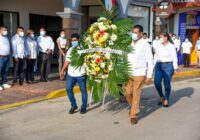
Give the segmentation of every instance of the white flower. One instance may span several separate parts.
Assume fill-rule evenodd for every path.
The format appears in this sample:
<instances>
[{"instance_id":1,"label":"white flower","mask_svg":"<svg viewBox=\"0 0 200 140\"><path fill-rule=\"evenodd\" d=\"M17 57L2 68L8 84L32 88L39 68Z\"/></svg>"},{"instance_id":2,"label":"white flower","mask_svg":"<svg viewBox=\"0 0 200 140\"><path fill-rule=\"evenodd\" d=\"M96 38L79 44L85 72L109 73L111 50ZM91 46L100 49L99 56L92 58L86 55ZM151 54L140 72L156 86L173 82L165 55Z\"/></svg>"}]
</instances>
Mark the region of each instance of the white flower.
<instances>
[{"instance_id":1,"label":"white flower","mask_svg":"<svg viewBox=\"0 0 200 140\"><path fill-rule=\"evenodd\" d=\"M112 71L113 69L113 67L111 63L108 68L109 71Z\"/></svg>"},{"instance_id":2,"label":"white flower","mask_svg":"<svg viewBox=\"0 0 200 140\"><path fill-rule=\"evenodd\" d=\"M100 27L99 25L99 29L102 31L105 31L107 29L106 26L102 25Z\"/></svg>"},{"instance_id":3,"label":"white flower","mask_svg":"<svg viewBox=\"0 0 200 140\"><path fill-rule=\"evenodd\" d=\"M106 18L104 17L101 17L97 20L99 21L97 22L106 21Z\"/></svg>"},{"instance_id":4,"label":"white flower","mask_svg":"<svg viewBox=\"0 0 200 140\"><path fill-rule=\"evenodd\" d=\"M117 30L117 26L113 24L112 23L111 27L113 30Z\"/></svg>"},{"instance_id":5,"label":"white flower","mask_svg":"<svg viewBox=\"0 0 200 140\"><path fill-rule=\"evenodd\" d=\"M103 37L105 41L106 40L108 39L108 33L105 33Z\"/></svg>"},{"instance_id":6,"label":"white flower","mask_svg":"<svg viewBox=\"0 0 200 140\"><path fill-rule=\"evenodd\" d=\"M105 63L101 63L100 66L101 68L105 68Z\"/></svg>"},{"instance_id":7,"label":"white flower","mask_svg":"<svg viewBox=\"0 0 200 140\"><path fill-rule=\"evenodd\" d=\"M110 59L110 55L111 57L110 53L106 53L105 57L106 59Z\"/></svg>"},{"instance_id":8,"label":"white flower","mask_svg":"<svg viewBox=\"0 0 200 140\"><path fill-rule=\"evenodd\" d=\"M116 34L112 34L111 39L112 41L116 41L117 39L117 35Z\"/></svg>"}]
</instances>

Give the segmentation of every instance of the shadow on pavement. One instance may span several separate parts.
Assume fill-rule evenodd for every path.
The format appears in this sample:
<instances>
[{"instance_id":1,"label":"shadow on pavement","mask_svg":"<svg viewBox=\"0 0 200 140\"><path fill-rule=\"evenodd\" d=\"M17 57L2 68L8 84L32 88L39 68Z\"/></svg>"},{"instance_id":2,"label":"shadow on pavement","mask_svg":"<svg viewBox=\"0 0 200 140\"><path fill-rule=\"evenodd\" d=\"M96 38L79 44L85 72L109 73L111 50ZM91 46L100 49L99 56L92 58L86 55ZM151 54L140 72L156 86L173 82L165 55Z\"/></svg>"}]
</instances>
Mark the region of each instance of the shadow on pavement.
<instances>
[{"instance_id":1,"label":"shadow on pavement","mask_svg":"<svg viewBox=\"0 0 200 140\"><path fill-rule=\"evenodd\" d=\"M155 88L156 87L149 87L143 89L142 98L141 96L140 114L138 115L138 119L140 120L146 117L155 111L161 108L162 108L162 106L158 106L159 96ZM120 103L119 100L111 96L107 96L106 99L105 104L107 104L107 105L106 109L101 112L108 111L114 112L113 113L114 116L124 110L127 110L127 115L129 112L130 107L129 107L128 103ZM192 94L194 93L194 89L190 87L189 87L174 91L171 92L170 101L170 106L168 109L174 105L183 98L188 97L186 98L191 98ZM97 107L101 107L101 104L97 106ZM96 108L95 106L94 110Z\"/></svg>"}]
</instances>

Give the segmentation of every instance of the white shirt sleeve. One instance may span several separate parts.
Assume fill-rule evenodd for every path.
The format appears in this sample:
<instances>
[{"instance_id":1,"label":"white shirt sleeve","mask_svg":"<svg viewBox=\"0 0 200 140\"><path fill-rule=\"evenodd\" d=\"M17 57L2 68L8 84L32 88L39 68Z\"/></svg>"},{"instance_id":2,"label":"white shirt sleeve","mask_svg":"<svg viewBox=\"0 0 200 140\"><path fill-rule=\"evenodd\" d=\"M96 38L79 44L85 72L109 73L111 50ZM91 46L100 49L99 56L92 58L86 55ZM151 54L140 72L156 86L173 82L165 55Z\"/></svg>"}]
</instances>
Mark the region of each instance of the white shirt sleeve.
<instances>
[{"instance_id":1,"label":"white shirt sleeve","mask_svg":"<svg viewBox=\"0 0 200 140\"><path fill-rule=\"evenodd\" d=\"M172 46L171 49L171 53L173 61L173 65L174 69L178 69L178 63L177 54L174 46Z\"/></svg>"},{"instance_id":2,"label":"white shirt sleeve","mask_svg":"<svg viewBox=\"0 0 200 140\"><path fill-rule=\"evenodd\" d=\"M65 59L65 61L71 62L70 58L71 56L72 48L70 48L67 52Z\"/></svg>"},{"instance_id":3,"label":"white shirt sleeve","mask_svg":"<svg viewBox=\"0 0 200 140\"><path fill-rule=\"evenodd\" d=\"M51 44L51 45L49 49L52 49L50 50L54 51L55 44L54 43L51 37L50 36Z\"/></svg>"},{"instance_id":4,"label":"white shirt sleeve","mask_svg":"<svg viewBox=\"0 0 200 140\"><path fill-rule=\"evenodd\" d=\"M147 47L147 51L146 49L147 53L146 51L147 55L147 64L148 62L147 67L148 67L147 70L147 76L148 78L152 78L153 72L154 67L153 56L151 48L151 47L148 43Z\"/></svg>"},{"instance_id":5,"label":"white shirt sleeve","mask_svg":"<svg viewBox=\"0 0 200 140\"><path fill-rule=\"evenodd\" d=\"M11 40L12 48L13 52L13 56L14 58L18 58L17 49L17 41L15 35Z\"/></svg>"}]
</instances>

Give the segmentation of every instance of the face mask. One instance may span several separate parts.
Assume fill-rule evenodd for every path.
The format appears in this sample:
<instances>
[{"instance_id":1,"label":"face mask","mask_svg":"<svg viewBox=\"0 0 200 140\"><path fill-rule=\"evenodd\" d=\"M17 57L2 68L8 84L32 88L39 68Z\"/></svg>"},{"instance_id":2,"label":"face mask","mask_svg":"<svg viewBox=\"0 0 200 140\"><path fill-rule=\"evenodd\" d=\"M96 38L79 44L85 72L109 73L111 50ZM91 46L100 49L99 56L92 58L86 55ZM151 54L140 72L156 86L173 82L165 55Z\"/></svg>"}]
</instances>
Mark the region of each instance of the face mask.
<instances>
[{"instance_id":1,"label":"face mask","mask_svg":"<svg viewBox=\"0 0 200 140\"><path fill-rule=\"evenodd\" d=\"M177 39L175 38L177 37L172 37L173 40Z\"/></svg>"},{"instance_id":2,"label":"face mask","mask_svg":"<svg viewBox=\"0 0 200 140\"><path fill-rule=\"evenodd\" d=\"M162 38L160 38L160 42L163 43L164 43L164 39Z\"/></svg>"},{"instance_id":3,"label":"face mask","mask_svg":"<svg viewBox=\"0 0 200 140\"><path fill-rule=\"evenodd\" d=\"M72 41L71 43L72 47L77 47L79 45L78 41Z\"/></svg>"},{"instance_id":4,"label":"face mask","mask_svg":"<svg viewBox=\"0 0 200 140\"><path fill-rule=\"evenodd\" d=\"M62 36L60 37L65 38L65 35L63 34L60 35Z\"/></svg>"},{"instance_id":5,"label":"face mask","mask_svg":"<svg viewBox=\"0 0 200 140\"><path fill-rule=\"evenodd\" d=\"M186 38L185 42L189 42L188 38L187 40Z\"/></svg>"},{"instance_id":6,"label":"face mask","mask_svg":"<svg viewBox=\"0 0 200 140\"><path fill-rule=\"evenodd\" d=\"M40 31L40 35L43 36L47 35L46 34L46 32L44 31Z\"/></svg>"},{"instance_id":7,"label":"face mask","mask_svg":"<svg viewBox=\"0 0 200 140\"><path fill-rule=\"evenodd\" d=\"M156 40L159 40L159 37L156 37Z\"/></svg>"},{"instance_id":8,"label":"face mask","mask_svg":"<svg viewBox=\"0 0 200 140\"><path fill-rule=\"evenodd\" d=\"M133 41L137 41L138 39L138 38L137 34L133 33L132 32L132 36L131 36Z\"/></svg>"},{"instance_id":9,"label":"face mask","mask_svg":"<svg viewBox=\"0 0 200 140\"><path fill-rule=\"evenodd\" d=\"M7 31L3 31L3 36L7 36L8 32Z\"/></svg>"},{"instance_id":10,"label":"face mask","mask_svg":"<svg viewBox=\"0 0 200 140\"><path fill-rule=\"evenodd\" d=\"M24 36L24 32L20 32L19 35L21 37L23 37Z\"/></svg>"},{"instance_id":11,"label":"face mask","mask_svg":"<svg viewBox=\"0 0 200 140\"><path fill-rule=\"evenodd\" d=\"M34 33L33 35L32 33L30 37L33 39L34 39L35 35L34 37Z\"/></svg>"}]
</instances>

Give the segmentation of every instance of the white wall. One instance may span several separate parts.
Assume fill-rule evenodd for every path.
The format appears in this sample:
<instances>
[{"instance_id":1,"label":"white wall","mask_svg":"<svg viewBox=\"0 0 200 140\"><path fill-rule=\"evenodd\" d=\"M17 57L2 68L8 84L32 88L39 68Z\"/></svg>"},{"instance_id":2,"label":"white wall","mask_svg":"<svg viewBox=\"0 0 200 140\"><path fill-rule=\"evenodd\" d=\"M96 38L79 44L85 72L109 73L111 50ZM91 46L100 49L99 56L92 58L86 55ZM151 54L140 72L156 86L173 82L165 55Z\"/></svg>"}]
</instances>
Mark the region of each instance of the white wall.
<instances>
[{"instance_id":1,"label":"white wall","mask_svg":"<svg viewBox=\"0 0 200 140\"><path fill-rule=\"evenodd\" d=\"M20 26L22 26L26 29L30 28L29 27L29 15L30 13L34 14L47 15L53 16L57 16L56 13L64 10L64 7L63 0L0 0L0 11L6 11L15 12L19 12L19 22Z\"/></svg>"}]
</instances>

